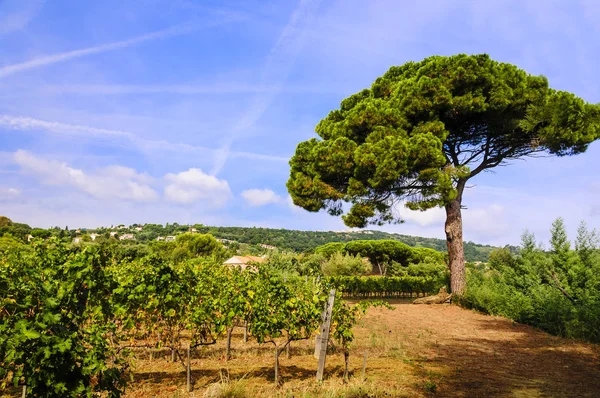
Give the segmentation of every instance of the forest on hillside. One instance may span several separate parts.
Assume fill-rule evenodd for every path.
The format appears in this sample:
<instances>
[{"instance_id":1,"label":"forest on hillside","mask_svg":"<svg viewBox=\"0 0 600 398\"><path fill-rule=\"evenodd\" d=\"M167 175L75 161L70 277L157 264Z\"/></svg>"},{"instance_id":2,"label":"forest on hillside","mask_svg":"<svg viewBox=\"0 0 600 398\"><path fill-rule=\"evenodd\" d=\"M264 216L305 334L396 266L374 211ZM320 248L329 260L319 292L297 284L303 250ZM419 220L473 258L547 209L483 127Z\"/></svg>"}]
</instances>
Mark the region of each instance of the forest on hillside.
<instances>
[{"instance_id":1,"label":"forest on hillside","mask_svg":"<svg viewBox=\"0 0 600 398\"><path fill-rule=\"evenodd\" d=\"M166 225L156 224L134 224L128 227L121 225L109 228L81 229L81 233L92 233L107 234L111 231L117 231L121 233L133 233L139 242L151 241L160 236L174 235L185 232L191 229L201 233L209 233L220 239L226 239L246 244L254 245L263 244L275 246L280 249L298 252L311 251L318 247L331 242L347 242L359 240L395 240L413 247L420 247L429 248L442 252L447 251L446 240L440 239L412 236L373 230L346 231L342 232L330 231L312 231L251 227L237 227L209 226L201 224L189 225L184 225L176 223L167 223ZM26 224L16 223L3 216L8 222L0 223L0 236L6 233L24 240L30 233L35 237L46 238L50 236L56 236L62 238L67 236L74 237L79 233L74 229L56 227L48 229L33 228ZM469 242L464 242L465 257L468 262L487 262L490 252L497 247ZM504 246L515 254L518 249L512 246ZM142 227L139 231L135 227Z\"/></svg>"},{"instance_id":2,"label":"forest on hillside","mask_svg":"<svg viewBox=\"0 0 600 398\"><path fill-rule=\"evenodd\" d=\"M247 227L224 227L196 226L199 232L210 233L218 238L234 240L242 243L257 244L261 243L276 246L282 249L291 250L299 252L312 250L321 245L332 242L347 242L357 240L394 240L402 242L410 246L430 248L442 252L446 252L446 241L441 239L412 236L373 230L340 232L328 231L308 231ZM474 262L479 261L484 262L488 260L489 253L496 247L469 242L465 242L465 256L468 261ZM516 248L509 247L513 252Z\"/></svg>"}]
</instances>

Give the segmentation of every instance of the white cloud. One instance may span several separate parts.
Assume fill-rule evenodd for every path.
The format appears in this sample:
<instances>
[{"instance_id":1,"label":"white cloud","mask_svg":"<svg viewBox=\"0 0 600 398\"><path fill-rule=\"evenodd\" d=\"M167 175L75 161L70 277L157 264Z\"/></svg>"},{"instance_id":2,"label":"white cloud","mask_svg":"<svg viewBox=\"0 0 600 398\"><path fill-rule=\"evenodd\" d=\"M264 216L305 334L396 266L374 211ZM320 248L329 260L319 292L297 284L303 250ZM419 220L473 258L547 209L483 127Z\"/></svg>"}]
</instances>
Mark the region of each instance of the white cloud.
<instances>
[{"instance_id":1,"label":"white cloud","mask_svg":"<svg viewBox=\"0 0 600 398\"><path fill-rule=\"evenodd\" d=\"M25 28L34 17L38 14L44 3L44 0L6 0L0 4L0 36L6 34Z\"/></svg>"},{"instance_id":2,"label":"white cloud","mask_svg":"<svg viewBox=\"0 0 600 398\"><path fill-rule=\"evenodd\" d=\"M482 207L464 210L462 213L463 217L463 227L466 241L468 236L473 236L479 241L489 241L504 242L511 230L504 207L497 204L490 204L492 205Z\"/></svg>"},{"instance_id":3,"label":"white cloud","mask_svg":"<svg viewBox=\"0 0 600 398\"><path fill-rule=\"evenodd\" d=\"M149 186L151 178L144 174L140 174L130 168L119 166L112 166L97 170L94 174L87 173L80 169L73 168L62 162L39 158L27 151L19 150L13 154L13 161L18 164L24 172L36 176L43 184L52 185L71 186L97 198L104 199L120 199L138 201L151 201L157 199L157 193Z\"/></svg>"},{"instance_id":4,"label":"white cloud","mask_svg":"<svg viewBox=\"0 0 600 398\"><path fill-rule=\"evenodd\" d=\"M403 202L394 207L394 212L402 219L406 222L416 224L425 227L435 225L443 225L446 218L445 209L438 207L423 211L414 211L405 207L404 202Z\"/></svg>"},{"instance_id":5,"label":"white cloud","mask_svg":"<svg viewBox=\"0 0 600 398\"><path fill-rule=\"evenodd\" d=\"M250 206L257 207L262 206L273 203L281 203L284 199L278 195L273 191L269 189L250 189L242 192L242 196Z\"/></svg>"},{"instance_id":6,"label":"white cloud","mask_svg":"<svg viewBox=\"0 0 600 398\"><path fill-rule=\"evenodd\" d=\"M51 132L56 134L75 135L96 136L123 137L131 140L135 140L135 135L125 131L105 129L81 125L77 125L43 120L27 117L8 115L0 115L0 125L9 129L15 130L32 131L30 130Z\"/></svg>"},{"instance_id":7,"label":"white cloud","mask_svg":"<svg viewBox=\"0 0 600 398\"><path fill-rule=\"evenodd\" d=\"M231 196L231 193L228 182L207 174L197 168L190 168L189 170L175 174L169 173L164 178L169 184L165 187L164 192L165 198L173 202L184 204L189 204L195 202L209 203L215 206L223 206Z\"/></svg>"},{"instance_id":8,"label":"white cloud","mask_svg":"<svg viewBox=\"0 0 600 398\"><path fill-rule=\"evenodd\" d=\"M0 187L0 200L10 200L18 197L21 195L21 191L19 189L11 187Z\"/></svg>"},{"instance_id":9,"label":"white cloud","mask_svg":"<svg viewBox=\"0 0 600 398\"><path fill-rule=\"evenodd\" d=\"M4 127L11 130L45 132L54 134L88 138L93 137L99 139L107 138L116 140L121 139L133 144L141 151L151 151L155 150L191 153L207 155L206 154L219 152L221 149L214 149L206 147L182 143L175 143L164 140L152 140L141 138L135 134L127 131L110 129L98 128L90 126L50 121L33 118L3 114L0 117L0 126ZM229 154L235 158L242 158L268 161L285 162L289 161L289 157L285 157L273 155L252 153L243 151L234 151Z\"/></svg>"},{"instance_id":10,"label":"white cloud","mask_svg":"<svg viewBox=\"0 0 600 398\"><path fill-rule=\"evenodd\" d=\"M72 59L94 54L102 53L128 47L148 41L164 38L171 36L187 33L192 29L188 26L182 25L146 34L129 39L92 47L71 51L40 57L24 62L5 66L0 69L0 79L19 72L35 68L48 65L66 61Z\"/></svg>"}]
</instances>

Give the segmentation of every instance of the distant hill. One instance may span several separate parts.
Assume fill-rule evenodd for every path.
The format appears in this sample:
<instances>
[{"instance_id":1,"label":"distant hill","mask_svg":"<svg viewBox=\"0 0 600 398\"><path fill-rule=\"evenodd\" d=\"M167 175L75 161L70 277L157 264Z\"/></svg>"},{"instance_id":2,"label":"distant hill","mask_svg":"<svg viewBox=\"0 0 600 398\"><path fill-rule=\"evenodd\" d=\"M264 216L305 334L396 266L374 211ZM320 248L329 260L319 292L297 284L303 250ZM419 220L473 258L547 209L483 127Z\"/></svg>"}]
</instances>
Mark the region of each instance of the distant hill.
<instances>
[{"instance_id":1,"label":"distant hill","mask_svg":"<svg viewBox=\"0 0 600 398\"><path fill-rule=\"evenodd\" d=\"M221 227L198 224L192 226L173 223L164 225L156 224L134 225L127 227L123 225L112 228L89 229L85 232L96 232L108 235L109 231L114 230L120 233L131 233L135 235L138 242L145 242L153 240L160 236L171 235L186 232L192 228L196 231L202 233L210 233L216 237L253 245L263 244L275 246L281 249L299 252L310 250L327 243L334 242L347 242L355 240L382 240L387 239L399 241L414 247L427 247L443 252L447 251L445 239L418 237L372 230L346 231L309 231L248 227ZM64 231L57 227L48 230L34 229L25 224L14 223L6 217L0 216L0 237L6 232L25 241L30 233L36 236L56 235L62 237L66 235L72 238L81 231L77 230ZM489 253L497 247L469 242L465 242L464 248L466 261L487 261ZM510 246L511 251L518 249Z\"/></svg>"},{"instance_id":2,"label":"distant hill","mask_svg":"<svg viewBox=\"0 0 600 398\"><path fill-rule=\"evenodd\" d=\"M282 249L297 251L304 251L313 249L321 245L331 242L346 242L356 240L380 240L387 239L399 241L415 247L427 247L443 252L447 250L446 241L441 239L420 237L370 230L346 232L320 231L308 231L247 227L216 227L196 225L198 232L211 233L217 238L234 240L242 243L255 244L266 244L276 246ZM469 242L465 242L464 248L466 261L487 261L489 253L497 247Z\"/></svg>"}]
</instances>

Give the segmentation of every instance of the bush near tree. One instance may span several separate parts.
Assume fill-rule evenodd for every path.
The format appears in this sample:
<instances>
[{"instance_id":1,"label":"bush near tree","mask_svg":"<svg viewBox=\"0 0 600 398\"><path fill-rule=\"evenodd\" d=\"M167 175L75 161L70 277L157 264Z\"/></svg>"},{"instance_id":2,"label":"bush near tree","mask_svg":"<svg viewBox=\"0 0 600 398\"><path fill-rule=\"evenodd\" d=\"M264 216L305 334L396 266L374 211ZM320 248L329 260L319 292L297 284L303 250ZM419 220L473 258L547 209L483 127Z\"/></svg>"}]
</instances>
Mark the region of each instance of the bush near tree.
<instances>
[{"instance_id":1,"label":"bush near tree","mask_svg":"<svg viewBox=\"0 0 600 398\"><path fill-rule=\"evenodd\" d=\"M532 234L526 232L522 238L521 252L517 256L504 248L491 253L489 265L470 266L468 274L468 291L461 301L464 305L491 314L505 316L519 322L533 325L554 334L569 337L580 338L595 342L600 342L600 256L598 234L594 231L590 231L583 222L579 228L574 249L568 239L562 219L558 219L552 224L550 247L547 251L542 250Z\"/></svg>"}]
</instances>

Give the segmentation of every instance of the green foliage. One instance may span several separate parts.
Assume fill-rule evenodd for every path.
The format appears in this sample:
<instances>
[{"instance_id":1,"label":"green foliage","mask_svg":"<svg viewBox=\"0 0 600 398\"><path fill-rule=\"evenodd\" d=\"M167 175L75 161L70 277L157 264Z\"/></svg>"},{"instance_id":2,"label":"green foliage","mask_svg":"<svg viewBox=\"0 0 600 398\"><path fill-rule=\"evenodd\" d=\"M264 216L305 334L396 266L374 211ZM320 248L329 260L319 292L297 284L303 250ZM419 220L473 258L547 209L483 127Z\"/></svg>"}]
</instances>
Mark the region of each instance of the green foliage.
<instances>
[{"instance_id":1,"label":"green foliage","mask_svg":"<svg viewBox=\"0 0 600 398\"><path fill-rule=\"evenodd\" d=\"M428 261L427 261L416 264L410 264L405 267L398 263L393 262L389 274L390 276L411 276L428 277L443 280L449 278L449 268L444 264Z\"/></svg>"},{"instance_id":2,"label":"green foliage","mask_svg":"<svg viewBox=\"0 0 600 398\"><path fill-rule=\"evenodd\" d=\"M391 271L391 275L403 275L407 273L400 268L414 264L427 263L438 264L440 268L445 266L445 258L444 254L428 248L413 248L401 242L390 240L358 240L345 243L345 244L339 242L326 244L316 249L315 252L322 254L327 258L331 258L336 253L343 253L368 258L370 262L380 274L386 275ZM347 273L343 274L326 273L324 268L324 275L352 275ZM392 271L389 267L393 267Z\"/></svg>"},{"instance_id":3,"label":"green foliage","mask_svg":"<svg viewBox=\"0 0 600 398\"><path fill-rule=\"evenodd\" d=\"M372 266L367 258L363 258L359 255L344 254L338 252L333 254L330 258L322 263L321 267L323 275L328 276L348 276L369 274L372 270Z\"/></svg>"},{"instance_id":4,"label":"green foliage","mask_svg":"<svg viewBox=\"0 0 600 398\"><path fill-rule=\"evenodd\" d=\"M281 229L234 227L220 227L198 226L199 231L212 234L216 237L254 245L261 243L273 245L281 250L302 251L318 250L326 257L337 251L338 244L358 240L392 240L401 242L413 247L429 248L439 252L444 252L448 249L446 240L411 236L374 230L362 231L335 232L331 231L305 231ZM471 242L465 242L465 255L468 261L486 261L490 252L494 247L486 245L481 245Z\"/></svg>"},{"instance_id":5,"label":"green foliage","mask_svg":"<svg viewBox=\"0 0 600 398\"><path fill-rule=\"evenodd\" d=\"M315 330L319 328L321 314L326 298L320 285L300 278L283 280L284 278L268 269L261 267L261 269L252 280L248 294L251 298L251 309L249 318L251 334L257 338L258 342L271 342L275 344L275 339L283 337L287 341L297 340L309 338Z\"/></svg>"},{"instance_id":6,"label":"green foliage","mask_svg":"<svg viewBox=\"0 0 600 398\"><path fill-rule=\"evenodd\" d=\"M516 255L505 249L497 250L490 255L489 266L468 267L468 289L463 301L464 305L492 314L503 315L519 322L531 324L554 334L585 339L595 342L600 342L600 257L597 234L587 229L583 222L579 229L575 250L571 250L562 219L558 219L553 223L551 231L551 251L543 252L537 245L533 236L527 232L523 235L521 253Z\"/></svg>"},{"instance_id":7,"label":"green foliage","mask_svg":"<svg viewBox=\"0 0 600 398\"><path fill-rule=\"evenodd\" d=\"M176 241L175 249L178 253L174 252L173 255L175 261L180 261L185 258L206 257L215 256L218 260L223 259L224 255L223 247L211 234L199 234L185 233L177 236Z\"/></svg>"},{"instance_id":8,"label":"green foliage","mask_svg":"<svg viewBox=\"0 0 600 398\"><path fill-rule=\"evenodd\" d=\"M448 285L448 274L441 276L414 276L410 275L389 277L373 276L340 276L327 278L327 281L340 290L346 295L352 297L395 297L400 295L417 293L416 294L434 293L438 291L440 287Z\"/></svg>"},{"instance_id":9,"label":"green foliage","mask_svg":"<svg viewBox=\"0 0 600 398\"><path fill-rule=\"evenodd\" d=\"M319 253L308 253L306 254L300 254L298 257L298 273L301 275L312 276L316 276L321 275L321 267L324 261L326 260L324 256Z\"/></svg>"},{"instance_id":10,"label":"green foliage","mask_svg":"<svg viewBox=\"0 0 600 398\"><path fill-rule=\"evenodd\" d=\"M225 267L214 251L222 248L213 244L214 238L201 235L185 236L164 252L148 253L148 245L128 244L113 242L103 244L87 243L72 245L52 237L47 241L35 240L32 245L27 245L7 235L0 239L9 243L0 255L0 381L16 383L25 381L32 396L120 396L126 381L122 374L130 364L129 349L136 347L169 347L177 353L185 339L191 347L215 343L228 328L245 321L250 323L250 333L260 342L272 342L278 355L292 341L313 337L320 324L321 314L327 295L326 286L315 277L301 276L287 266L277 266L288 256L296 267L313 272L323 259L319 254L294 256L274 252L271 264L262 265L257 272L246 272ZM334 314L347 336L356 321L341 301ZM174 259L172 248L184 247L192 258Z\"/></svg>"},{"instance_id":11,"label":"green foliage","mask_svg":"<svg viewBox=\"0 0 600 398\"><path fill-rule=\"evenodd\" d=\"M32 228L26 224L12 222L9 218L4 217L4 220L0 219L1 223L0 224L0 236L5 234L9 234L25 242L27 241L27 236L32 232Z\"/></svg>"},{"instance_id":12,"label":"green foliage","mask_svg":"<svg viewBox=\"0 0 600 398\"><path fill-rule=\"evenodd\" d=\"M0 216L0 228L3 228L8 227L12 225L12 220L5 216Z\"/></svg>"},{"instance_id":13,"label":"green foliage","mask_svg":"<svg viewBox=\"0 0 600 398\"><path fill-rule=\"evenodd\" d=\"M275 270L279 271L281 273L290 274L299 272L298 259L296 254L287 252L283 252L278 250L274 250L269 252L264 263L264 267L270 267Z\"/></svg>"},{"instance_id":14,"label":"green foliage","mask_svg":"<svg viewBox=\"0 0 600 398\"><path fill-rule=\"evenodd\" d=\"M111 282L104 271L107 261L107 255L97 248L89 248L77 253L70 252L54 239L46 243L42 242L35 243L32 252L12 252L0 259L0 381L10 377L15 385L23 378L27 384L29 395L36 397L70 397L91 396L104 390L110 396L119 396L123 387L122 374L126 366L123 356L111 343L116 331L110 304Z\"/></svg>"},{"instance_id":15,"label":"green foliage","mask_svg":"<svg viewBox=\"0 0 600 398\"><path fill-rule=\"evenodd\" d=\"M208 233L217 238L232 240L227 243L228 250L217 254L228 256L239 254L261 255L266 251L257 245L263 243L278 247L280 251L309 252L316 249L330 251L321 253L328 257L334 252L339 251L334 244L328 248L321 247L328 243L341 243L360 240L391 240L404 243L414 248L429 248L439 252L446 252L447 244L445 240L404 235L379 231L350 231L346 232L304 231L280 229L236 227L211 227L198 224L193 227L201 233ZM175 223L164 226L159 224L145 224L141 233L132 228L124 229L124 233L132 233L137 237L135 242L125 240L121 241L109 236L110 229L103 228L91 229L85 232L100 234L93 243L98 244L110 243L127 247L122 254L123 259L131 259L140 258L152 252L170 257L175 249L175 242L155 241L156 237L161 236L187 234L189 227ZM15 237L27 242L27 235L31 232L34 236L38 235L43 238L51 236L61 239L67 239L75 236L75 232L56 227L45 230L37 228L33 230L25 224L17 224L16 228L5 228L0 225L0 235L16 230ZM491 246L481 245L470 242L465 242L465 256L468 261L486 261L490 251L495 249ZM176 252L176 257L187 258L193 257L185 247ZM89 234L82 235L86 241ZM141 248L147 245L151 250ZM136 249L130 248L137 245Z\"/></svg>"},{"instance_id":16,"label":"green foliage","mask_svg":"<svg viewBox=\"0 0 600 398\"><path fill-rule=\"evenodd\" d=\"M589 144L600 137L600 106L589 104L570 93L549 89L546 77L530 75L512 65L491 60L487 55L457 55L448 57L435 56L391 68L374 82L372 86L343 100L339 109L332 112L315 127L320 139L313 138L299 144L290 162L291 170L287 186L295 204L313 212L325 209L332 215L343 215L342 203L351 203L350 210L342 217L346 225L354 227L398 221L391 204L403 199L411 210L424 210L460 199L465 182L482 171L498 166L506 161L541 152L562 156L584 152Z\"/></svg>"},{"instance_id":17,"label":"green foliage","mask_svg":"<svg viewBox=\"0 0 600 398\"><path fill-rule=\"evenodd\" d=\"M28 246L25 245L23 241L15 238L7 233L0 237L0 253L11 251L22 250L27 250Z\"/></svg>"},{"instance_id":18,"label":"green foliage","mask_svg":"<svg viewBox=\"0 0 600 398\"><path fill-rule=\"evenodd\" d=\"M321 254L324 258L328 259L336 253L343 252L345 248L345 243L341 242L331 242L324 245L320 246L315 249L315 253Z\"/></svg>"}]
</instances>

